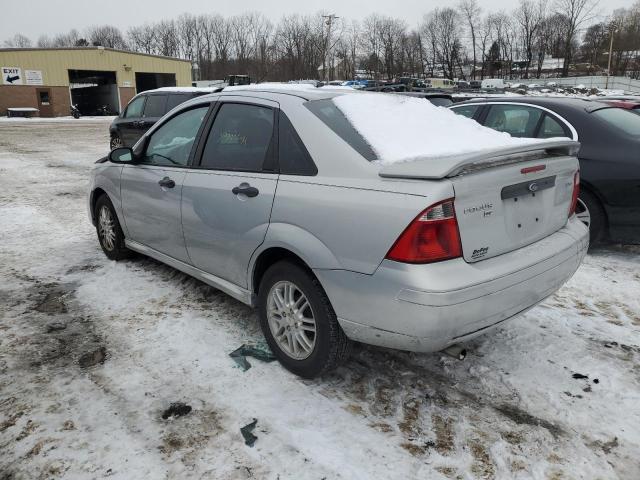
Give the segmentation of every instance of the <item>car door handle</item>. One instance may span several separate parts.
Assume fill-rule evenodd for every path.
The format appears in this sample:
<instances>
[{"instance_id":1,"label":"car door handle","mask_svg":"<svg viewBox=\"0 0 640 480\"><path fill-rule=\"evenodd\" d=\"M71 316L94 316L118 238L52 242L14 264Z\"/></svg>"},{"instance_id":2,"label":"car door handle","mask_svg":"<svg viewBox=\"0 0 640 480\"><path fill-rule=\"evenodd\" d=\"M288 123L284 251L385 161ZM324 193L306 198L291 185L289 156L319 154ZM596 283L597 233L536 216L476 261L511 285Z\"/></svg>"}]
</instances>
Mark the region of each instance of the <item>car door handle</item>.
<instances>
[{"instance_id":1,"label":"car door handle","mask_svg":"<svg viewBox=\"0 0 640 480\"><path fill-rule=\"evenodd\" d=\"M248 197L254 197L259 194L259 190L256 188L251 186L247 183L242 182L239 186L237 186L232 189L232 194L237 195L242 194Z\"/></svg>"},{"instance_id":2,"label":"car door handle","mask_svg":"<svg viewBox=\"0 0 640 480\"><path fill-rule=\"evenodd\" d=\"M174 188L175 186L175 181L168 177L164 177L163 179L158 182L161 187L168 188Z\"/></svg>"}]
</instances>

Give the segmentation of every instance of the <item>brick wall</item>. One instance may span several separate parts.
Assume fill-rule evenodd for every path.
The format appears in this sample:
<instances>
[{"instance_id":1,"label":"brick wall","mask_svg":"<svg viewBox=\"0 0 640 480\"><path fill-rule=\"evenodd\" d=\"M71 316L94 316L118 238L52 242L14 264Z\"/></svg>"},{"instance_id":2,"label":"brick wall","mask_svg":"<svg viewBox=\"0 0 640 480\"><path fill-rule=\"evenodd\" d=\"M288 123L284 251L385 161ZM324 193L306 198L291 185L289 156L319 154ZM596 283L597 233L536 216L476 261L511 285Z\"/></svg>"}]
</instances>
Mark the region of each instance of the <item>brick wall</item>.
<instances>
[{"instance_id":1,"label":"brick wall","mask_svg":"<svg viewBox=\"0 0 640 480\"><path fill-rule=\"evenodd\" d=\"M51 104L53 108L53 116L57 117L62 116L70 116L70 107L71 101L70 96L70 92L68 87L47 87L51 89L50 90ZM41 88L48 88L46 87L38 87Z\"/></svg>"},{"instance_id":2,"label":"brick wall","mask_svg":"<svg viewBox=\"0 0 640 480\"><path fill-rule=\"evenodd\" d=\"M120 111L122 112L129 102L136 94L135 88L131 87L119 87L120 97Z\"/></svg>"},{"instance_id":3,"label":"brick wall","mask_svg":"<svg viewBox=\"0 0 640 480\"><path fill-rule=\"evenodd\" d=\"M0 85L0 115L4 116L7 115L7 109L13 107L27 107L38 108L38 105L35 86L24 86L18 85L14 86L10 85Z\"/></svg>"},{"instance_id":4,"label":"brick wall","mask_svg":"<svg viewBox=\"0 0 640 480\"><path fill-rule=\"evenodd\" d=\"M42 116L66 116L70 115L70 99L68 87L55 87L22 85L0 85L0 115L5 116L8 108L17 107L26 107L39 108L37 90L49 89L50 95L50 108L40 112Z\"/></svg>"}]
</instances>

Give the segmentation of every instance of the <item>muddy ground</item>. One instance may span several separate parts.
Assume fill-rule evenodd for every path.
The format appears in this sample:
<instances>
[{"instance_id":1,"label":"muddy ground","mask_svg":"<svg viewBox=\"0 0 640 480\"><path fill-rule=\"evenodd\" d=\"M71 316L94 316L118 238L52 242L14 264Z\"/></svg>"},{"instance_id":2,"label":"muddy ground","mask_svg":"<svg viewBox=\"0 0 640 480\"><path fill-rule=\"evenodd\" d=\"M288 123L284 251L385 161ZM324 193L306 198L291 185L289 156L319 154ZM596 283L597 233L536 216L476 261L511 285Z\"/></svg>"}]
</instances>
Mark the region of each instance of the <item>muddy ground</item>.
<instances>
[{"instance_id":1,"label":"muddy ground","mask_svg":"<svg viewBox=\"0 0 640 480\"><path fill-rule=\"evenodd\" d=\"M440 354L420 355L357 345L349 363L323 378L308 382L294 377L277 365L249 358L252 368L245 372L227 355L243 344L263 346L255 312L235 300L160 263L139 256L120 263L109 262L102 254L87 216L85 197L91 163L106 152L108 124L105 120L0 122L0 480L46 478L368 479L375 478L529 478L552 479L591 478L640 479L640 251L637 247L609 246L593 250L574 278L564 288L527 314L466 345L470 353L463 363ZM256 419L254 446L248 446L239 429Z\"/></svg>"}]
</instances>

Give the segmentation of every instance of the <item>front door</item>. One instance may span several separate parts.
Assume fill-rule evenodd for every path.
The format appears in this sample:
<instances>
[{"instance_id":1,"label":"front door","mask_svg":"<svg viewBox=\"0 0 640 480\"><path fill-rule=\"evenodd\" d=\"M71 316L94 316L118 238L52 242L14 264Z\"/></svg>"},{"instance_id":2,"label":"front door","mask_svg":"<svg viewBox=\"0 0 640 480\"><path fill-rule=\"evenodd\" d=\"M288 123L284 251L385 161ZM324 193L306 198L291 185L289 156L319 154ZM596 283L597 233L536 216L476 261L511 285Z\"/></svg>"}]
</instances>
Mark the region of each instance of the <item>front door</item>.
<instances>
[{"instance_id":1,"label":"front door","mask_svg":"<svg viewBox=\"0 0 640 480\"><path fill-rule=\"evenodd\" d=\"M183 183L192 148L203 120L209 108L207 104L184 111L168 120L152 134L140 163L123 167L121 177L121 191L122 207L128 238L183 262L188 262L182 231L180 205Z\"/></svg>"},{"instance_id":2,"label":"front door","mask_svg":"<svg viewBox=\"0 0 640 480\"><path fill-rule=\"evenodd\" d=\"M51 91L49 88L37 88L36 91L39 113L40 117L53 117L53 113Z\"/></svg>"},{"instance_id":3,"label":"front door","mask_svg":"<svg viewBox=\"0 0 640 480\"><path fill-rule=\"evenodd\" d=\"M141 131L140 127L144 108L146 100L146 95L142 95L135 98L130 102L122 116L116 120L117 130L123 142L123 146L133 146L141 136Z\"/></svg>"},{"instance_id":4,"label":"front door","mask_svg":"<svg viewBox=\"0 0 640 480\"><path fill-rule=\"evenodd\" d=\"M244 288L247 287L248 264L253 253L265 239L278 179L274 166L274 117L278 107L277 103L264 100L251 99L252 104L226 97L219 107L207 136L203 136L204 145L198 169L190 169L184 180L182 200L182 222L187 250L194 266Z\"/></svg>"}]
</instances>

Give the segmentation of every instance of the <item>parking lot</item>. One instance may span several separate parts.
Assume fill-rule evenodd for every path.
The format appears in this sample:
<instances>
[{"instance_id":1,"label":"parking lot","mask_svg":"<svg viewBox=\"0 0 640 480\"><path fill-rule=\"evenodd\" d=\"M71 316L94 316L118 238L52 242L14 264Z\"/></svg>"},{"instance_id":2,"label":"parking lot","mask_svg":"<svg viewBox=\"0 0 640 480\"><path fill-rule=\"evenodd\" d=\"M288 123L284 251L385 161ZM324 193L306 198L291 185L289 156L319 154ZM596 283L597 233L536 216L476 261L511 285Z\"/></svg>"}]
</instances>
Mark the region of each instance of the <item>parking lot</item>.
<instances>
[{"instance_id":1,"label":"parking lot","mask_svg":"<svg viewBox=\"0 0 640 480\"><path fill-rule=\"evenodd\" d=\"M636 247L615 245L593 249L574 277L561 290L525 315L466 345L470 353L463 362L440 354L414 354L358 345L349 363L327 376L311 381L300 380L278 365L249 358L252 368L243 372L228 355L243 344L264 346L256 314L243 304L167 266L140 256L117 264L105 258L88 217L85 198L91 164L107 152L109 118L73 120L0 120L0 479L67 478L365 479L378 478L578 478L637 479L640 467L640 249ZM187 415L163 419L163 412L176 401L193 407ZM257 419L254 446L246 446L240 428Z\"/></svg>"}]
</instances>

